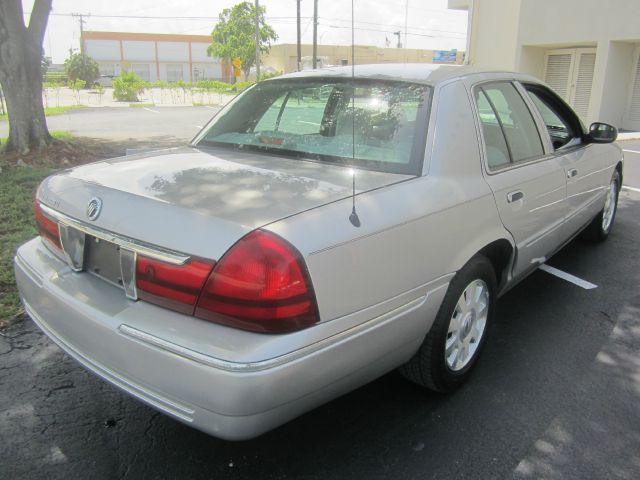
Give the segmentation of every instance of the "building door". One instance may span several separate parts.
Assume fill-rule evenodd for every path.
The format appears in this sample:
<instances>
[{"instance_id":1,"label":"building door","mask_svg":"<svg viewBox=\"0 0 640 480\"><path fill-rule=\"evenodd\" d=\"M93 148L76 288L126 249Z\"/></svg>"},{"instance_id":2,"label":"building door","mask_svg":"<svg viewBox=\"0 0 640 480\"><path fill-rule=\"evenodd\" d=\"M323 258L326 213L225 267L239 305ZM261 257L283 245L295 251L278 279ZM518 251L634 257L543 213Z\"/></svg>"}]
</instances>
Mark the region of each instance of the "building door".
<instances>
[{"instance_id":1,"label":"building door","mask_svg":"<svg viewBox=\"0 0 640 480\"><path fill-rule=\"evenodd\" d=\"M628 107L622 127L628 130L640 131L640 47L636 49L634 56L635 60L633 68L631 83L631 90L629 96Z\"/></svg>"},{"instance_id":2,"label":"building door","mask_svg":"<svg viewBox=\"0 0 640 480\"><path fill-rule=\"evenodd\" d=\"M545 56L545 80L567 103L571 105L585 123L588 118L596 56L596 48L577 48L575 49L565 49L548 51Z\"/></svg>"}]
</instances>

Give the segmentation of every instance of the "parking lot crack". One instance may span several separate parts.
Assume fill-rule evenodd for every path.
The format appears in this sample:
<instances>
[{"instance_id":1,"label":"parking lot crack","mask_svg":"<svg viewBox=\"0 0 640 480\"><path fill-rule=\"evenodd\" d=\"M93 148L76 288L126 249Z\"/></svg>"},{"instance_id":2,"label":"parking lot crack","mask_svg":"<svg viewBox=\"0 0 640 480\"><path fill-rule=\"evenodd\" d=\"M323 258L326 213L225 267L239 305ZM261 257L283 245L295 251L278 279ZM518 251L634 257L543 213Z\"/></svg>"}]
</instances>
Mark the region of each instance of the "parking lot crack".
<instances>
[{"instance_id":1,"label":"parking lot crack","mask_svg":"<svg viewBox=\"0 0 640 480\"><path fill-rule=\"evenodd\" d=\"M68 382L64 384L53 388L49 390L45 397L48 398L55 392L57 392L63 390L71 389L75 388L75 386L73 382Z\"/></svg>"}]
</instances>

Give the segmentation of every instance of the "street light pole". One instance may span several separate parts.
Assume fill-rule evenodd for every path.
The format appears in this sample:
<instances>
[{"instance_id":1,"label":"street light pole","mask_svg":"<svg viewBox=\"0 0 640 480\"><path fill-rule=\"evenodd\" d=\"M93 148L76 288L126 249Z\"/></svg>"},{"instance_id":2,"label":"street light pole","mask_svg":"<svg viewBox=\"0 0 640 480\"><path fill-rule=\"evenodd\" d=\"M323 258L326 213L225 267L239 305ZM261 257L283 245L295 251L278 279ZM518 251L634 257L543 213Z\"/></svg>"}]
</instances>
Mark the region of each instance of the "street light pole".
<instances>
[{"instance_id":1,"label":"street light pole","mask_svg":"<svg viewBox=\"0 0 640 480\"><path fill-rule=\"evenodd\" d=\"M255 0L255 31L256 49L255 53L256 61L256 82L258 82L260 78L260 36L259 13L259 0Z\"/></svg>"},{"instance_id":2,"label":"street light pole","mask_svg":"<svg viewBox=\"0 0 640 480\"><path fill-rule=\"evenodd\" d=\"M301 0L297 0L297 70L300 71L301 69L301 12Z\"/></svg>"},{"instance_id":3,"label":"street light pole","mask_svg":"<svg viewBox=\"0 0 640 480\"><path fill-rule=\"evenodd\" d=\"M409 0L406 0L405 11L405 15L404 34L404 43L403 47L406 48L407 44L407 39L408 19L408 14Z\"/></svg>"},{"instance_id":4,"label":"street light pole","mask_svg":"<svg viewBox=\"0 0 640 480\"><path fill-rule=\"evenodd\" d=\"M317 69L317 38L318 16L318 0L314 0L314 7L313 30L313 70Z\"/></svg>"}]
</instances>

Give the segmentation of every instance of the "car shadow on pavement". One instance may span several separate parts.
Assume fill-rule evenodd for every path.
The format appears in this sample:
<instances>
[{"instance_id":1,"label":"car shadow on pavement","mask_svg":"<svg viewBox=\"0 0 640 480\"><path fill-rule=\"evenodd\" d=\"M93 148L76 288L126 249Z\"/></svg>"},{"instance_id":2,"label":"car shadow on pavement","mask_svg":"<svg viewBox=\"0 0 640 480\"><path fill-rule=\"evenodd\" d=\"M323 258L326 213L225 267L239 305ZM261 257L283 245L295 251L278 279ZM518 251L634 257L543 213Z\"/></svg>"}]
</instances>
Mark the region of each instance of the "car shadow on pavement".
<instances>
[{"instance_id":1,"label":"car shadow on pavement","mask_svg":"<svg viewBox=\"0 0 640 480\"><path fill-rule=\"evenodd\" d=\"M13 325L0 338L0 438L5 450L0 462L0 477L9 478L168 478L293 478L316 479L347 478L609 478L640 478L640 379L639 282L640 195L622 194L616 228L607 242L596 246L576 239L548 263L599 285L596 290L584 290L539 270L500 299L485 351L469 382L452 395L431 394L392 373L254 440L234 443L218 440L153 411L84 371L45 337L28 318Z\"/></svg>"}]
</instances>

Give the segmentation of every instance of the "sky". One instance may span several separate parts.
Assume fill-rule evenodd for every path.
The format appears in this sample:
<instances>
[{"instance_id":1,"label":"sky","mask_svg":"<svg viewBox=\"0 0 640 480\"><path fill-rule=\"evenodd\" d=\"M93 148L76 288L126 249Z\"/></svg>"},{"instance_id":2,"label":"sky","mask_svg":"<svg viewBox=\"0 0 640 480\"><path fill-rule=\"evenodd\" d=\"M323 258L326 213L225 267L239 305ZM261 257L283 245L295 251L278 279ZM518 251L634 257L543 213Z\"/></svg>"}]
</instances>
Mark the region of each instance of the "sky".
<instances>
[{"instance_id":1,"label":"sky","mask_svg":"<svg viewBox=\"0 0 640 480\"><path fill-rule=\"evenodd\" d=\"M69 55L69 49L79 49L79 19L69 16L72 12L85 15L85 30L187 34L210 34L221 11L239 2L241 0L193 0L180 2L175 0L53 0L53 7L44 41L45 55L52 57L54 63L62 63ZM464 50L466 43L467 13L462 11L447 10L447 0L353 0L355 13L355 43L359 45L372 45L382 47L388 42L392 46L396 45L397 38L392 32L401 30L404 44L405 17L407 21L406 47L445 50L455 49ZM318 13L319 18L318 39L319 44L334 44L343 45L351 43L351 9L349 0L319 0ZM260 4L266 7L267 22L274 28L279 36L277 43L296 43L296 0L260 0ZM313 0L301 0L302 43L312 44L312 34ZM31 11L33 0L23 0L25 14Z\"/></svg>"}]
</instances>

